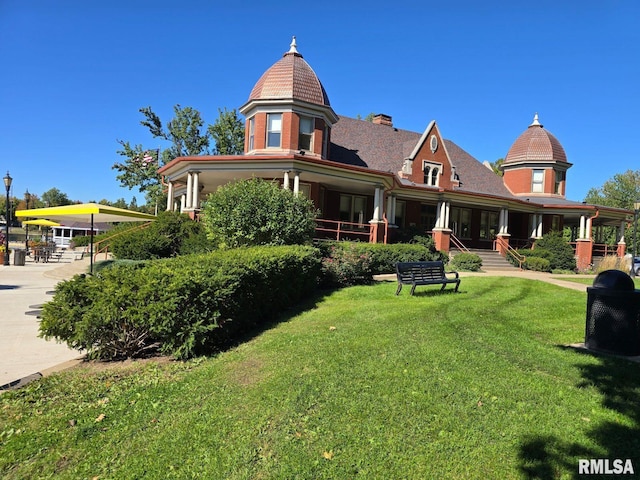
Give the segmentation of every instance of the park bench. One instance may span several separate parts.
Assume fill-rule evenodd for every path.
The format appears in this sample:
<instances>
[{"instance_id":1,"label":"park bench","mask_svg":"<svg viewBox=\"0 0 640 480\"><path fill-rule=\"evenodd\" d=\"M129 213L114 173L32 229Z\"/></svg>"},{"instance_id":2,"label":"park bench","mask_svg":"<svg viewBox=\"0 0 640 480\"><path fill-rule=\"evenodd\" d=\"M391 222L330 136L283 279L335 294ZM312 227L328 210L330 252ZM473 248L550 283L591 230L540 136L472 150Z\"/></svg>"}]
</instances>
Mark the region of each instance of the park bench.
<instances>
[{"instance_id":1,"label":"park bench","mask_svg":"<svg viewBox=\"0 0 640 480\"><path fill-rule=\"evenodd\" d=\"M423 261L419 262L400 262L396 264L396 269L398 285L396 296L400 293L403 285L412 285L410 295L414 294L416 286L442 284L441 291L445 289L446 285L451 283L455 283L455 287L454 291L457 291L460 283L458 272L444 272L444 264L442 261ZM454 274L453 278L446 277Z\"/></svg>"}]
</instances>

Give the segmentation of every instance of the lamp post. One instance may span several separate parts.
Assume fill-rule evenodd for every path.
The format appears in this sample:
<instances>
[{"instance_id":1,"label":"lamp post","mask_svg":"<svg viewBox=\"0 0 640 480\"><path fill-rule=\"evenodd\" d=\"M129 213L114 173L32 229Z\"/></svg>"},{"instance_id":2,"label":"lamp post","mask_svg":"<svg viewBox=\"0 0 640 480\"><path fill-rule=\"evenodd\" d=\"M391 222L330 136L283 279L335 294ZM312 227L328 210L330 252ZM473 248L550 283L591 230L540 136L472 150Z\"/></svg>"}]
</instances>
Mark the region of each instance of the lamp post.
<instances>
[{"instance_id":1,"label":"lamp post","mask_svg":"<svg viewBox=\"0 0 640 480\"><path fill-rule=\"evenodd\" d=\"M636 276L635 271L635 260L637 253L637 229L638 215L640 211L640 200L633 203L634 209L634 224L633 247L633 256L631 260L631 270L630 274L632 278Z\"/></svg>"},{"instance_id":2,"label":"lamp post","mask_svg":"<svg viewBox=\"0 0 640 480\"><path fill-rule=\"evenodd\" d=\"M29 256L29 238L28 234L29 230L29 226L27 223L25 226L25 254ZM30 194L28 190L28 188L25 193L25 203L26 207L25 208L27 211L29 208Z\"/></svg>"},{"instance_id":3,"label":"lamp post","mask_svg":"<svg viewBox=\"0 0 640 480\"><path fill-rule=\"evenodd\" d=\"M6 215L5 219L6 227L5 243L4 260L4 265L7 266L10 264L9 259L9 218L10 214L9 203L9 196L12 178L7 170L7 175L3 178L6 189Z\"/></svg>"}]
</instances>

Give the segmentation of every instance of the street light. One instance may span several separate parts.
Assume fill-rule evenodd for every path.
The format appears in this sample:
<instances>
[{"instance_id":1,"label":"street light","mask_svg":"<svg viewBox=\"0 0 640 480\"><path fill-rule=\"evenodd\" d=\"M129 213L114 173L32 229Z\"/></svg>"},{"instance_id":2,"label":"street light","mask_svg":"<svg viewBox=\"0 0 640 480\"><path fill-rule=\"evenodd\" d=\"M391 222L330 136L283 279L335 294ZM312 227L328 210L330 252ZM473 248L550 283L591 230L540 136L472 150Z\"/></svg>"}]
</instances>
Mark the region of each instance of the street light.
<instances>
[{"instance_id":1,"label":"street light","mask_svg":"<svg viewBox=\"0 0 640 480\"><path fill-rule=\"evenodd\" d=\"M26 225L25 223L25 254L29 256L29 238L28 234L29 228L28 222ZM27 211L29 208L30 194L28 190L28 188L25 193L25 203L26 207L25 208Z\"/></svg>"},{"instance_id":2,"label":"street light","mask_svg":"<svg viewBox=\"0 0 640 480\"><path fill-rule=\"evenodd\" d=\"M635 266L635 261L637 253L637 229L638 215L640 211L640 199L633 204L634 208L634 224L633 247L633 256L631 260L631 271L630 273L632 277L636 277Z\"/></svg>"},{"instance_id":3,"label":"street light","mask_svg":"<svg viewBox=\"0 0 640 480\"><path fill-rule=\"evenodd\" d=\"M9 218L10 214L9 205L9 197L10 189L12 181L12 177L10 175L8 170L7 175L3 178L6 189L6 215L5 219L6 227L5 244L4 261L4 265L7 266L10 264L9 259Z\"/></svg>"}]
</instances>

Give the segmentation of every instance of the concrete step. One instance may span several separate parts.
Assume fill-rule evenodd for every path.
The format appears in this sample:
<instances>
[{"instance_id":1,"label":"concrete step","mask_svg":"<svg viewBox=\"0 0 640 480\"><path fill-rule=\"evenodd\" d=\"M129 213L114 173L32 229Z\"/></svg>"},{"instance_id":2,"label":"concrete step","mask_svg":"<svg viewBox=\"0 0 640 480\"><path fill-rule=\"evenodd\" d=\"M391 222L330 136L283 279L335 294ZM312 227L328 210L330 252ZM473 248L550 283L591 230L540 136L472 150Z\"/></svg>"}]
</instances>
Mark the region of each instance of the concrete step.
<instances>
[{"instance_id":1,"label":"concrete step","mask_svg":"<svg viewBox=\"0 0 640 480\"><path fill-rule=\"evenodd\" d=\"M501 270L518 269L501 256L499 252L491 250L475 249L469 249L471 254L472 253L476 254L481 257L482 261L482 270L486 271L493 270ZM458 251L452 254L455 256L456 253L461 253Z\"/></svg>"}]
</instances>

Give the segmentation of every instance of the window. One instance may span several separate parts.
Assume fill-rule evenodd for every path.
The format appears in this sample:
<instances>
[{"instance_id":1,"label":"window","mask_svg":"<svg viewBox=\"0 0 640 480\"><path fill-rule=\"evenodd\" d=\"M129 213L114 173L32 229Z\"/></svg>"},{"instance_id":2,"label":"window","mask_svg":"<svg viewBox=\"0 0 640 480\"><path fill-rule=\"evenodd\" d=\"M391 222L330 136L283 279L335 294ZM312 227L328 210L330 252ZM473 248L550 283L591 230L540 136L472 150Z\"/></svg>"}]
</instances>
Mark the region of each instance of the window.
<instances>
[{"instance_id":1,"label":"window","mask_svg":"<svg viewBox=\"0 0 640 480\"><path fill-rule=\"evenodd\" d=\"M312 147L313 131L314 131L313 124L314 123L313 118L301 116L300 119L299 127L298 148L301 150L312 151Z\"/></svg>"},{"instance_id":2,"label":"window","mask_svg":"<svg viewBox=\"0 0 640 480\"><path fill-rule=\"evenodd\" d=\"M302 183L300 184L299 185L299 195L304 197L310 200L311 198L311 184Z\"/></svg>"},{"instance_id":3,"label":"window","mask_svg":"<svg viewBox=\"0 0 640 480\"><path fill-rule=\"evenodd\" d=\"M329 152L329 127L325 125L323 133L322 152L322 157L324 158L328 158Z\"/></svg>"},{"instance_id":4,"label":"window","mask_svg":"<svg viewBox=\"0 0 640 480\"><path fill-rule=\"evenodd\" d=\"M406 206L406 202L397 200L396 202L395 217L395 225L401 228L405 227Z\"/></svg>"},{"instance_id":5,"label":"window","mask_svg":"<svg viewBox=\"0 0 640 480\"><path fill-rule=\"evenodd\" d=\"M366 221L366 197L351 195L340 195L340 221L357 223L363 226Z\"/></svg>"},{"instance_id":6,"label":"window","mask_svg":"<svg viewBox=\"0 0 640 480\"><path fill-rule=\"evenodd\" d=\"M251 117L249 120L249 126L248 147L248 151L254 150L254 146L255 122L255 117Z\"/></svg>"},{"instance_id":7,"label":"window","mask_svg":"<svg viewBox=\"0 0 640 480\"><path fill-rule=\"evenodd\" d=\"M442 166L443 165L426 161L423 161L423 175L424 173L423 183L429 186L438 186L439 180L439 175L442 169Z\"/></svg>"},{"instance_id":8,"label":"window","mask_svg":"<svg viewBox=\"0 0 640 480\"><path fill-rule=\"evenodd\" d=\"M537 169L532 171L532 193L541 193L545 190L543 188L544 180L544 170Z\"/></svg>"},{"instance_id":9,"label":"window","mask_svg":"<svg viewBox=\"0 0 640 480\"><path fill-rule=\"evenodd\" d=\"M566 177L566 172L564 171L555 171L555 182L554 193L558 194L562 194L562 183L565 181Z\"/></svg>"},{"instance_id":10,"label":"window","mask_svg":"<svg viewBox=\"0 0 640 480\"><path fill-rule=\"evenodd\" d=\"M281 145L281 143L282 114L278 113L279 114L268 114L267 119L267 147L275 148L279 148Z\"/></svg>"},{"instance_id":11,"label":"window","mask_svg":"<svg viewBox=\"0 0 640 480\"><path fill-rule=\"evenodd\" d=\"M436 206L434 205L421 204L420 223L420 227L424 229L424 231L430 231L434 228L436 219Z\"/></svg>"},{"instance_id":12,"label":"window","mask_svg":"<svg viewBox=\"0 0 640 480\"><path fill-rule=\"evenodd\" d=\"M490 240L494 239L498 230L498 212L488 211L481 211L480 238L486 240Z\"/></svg>"},{"instance_id":13,"label":"window","mask_svg":"<svg viewBox=\"0 0 640 480\"><path fill-rule=\"evenodd\" d=\"M471 237L471 232L470 228L471 224L471 209L457 208L451 208L450 218L451 226L454 235L459 238L470 239Z\"/></svg>"}]
</instances>

